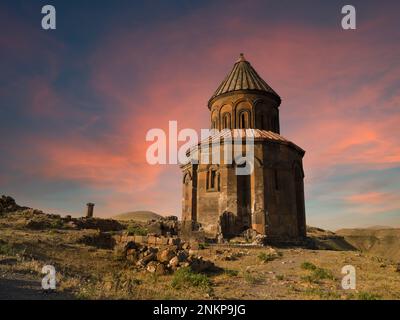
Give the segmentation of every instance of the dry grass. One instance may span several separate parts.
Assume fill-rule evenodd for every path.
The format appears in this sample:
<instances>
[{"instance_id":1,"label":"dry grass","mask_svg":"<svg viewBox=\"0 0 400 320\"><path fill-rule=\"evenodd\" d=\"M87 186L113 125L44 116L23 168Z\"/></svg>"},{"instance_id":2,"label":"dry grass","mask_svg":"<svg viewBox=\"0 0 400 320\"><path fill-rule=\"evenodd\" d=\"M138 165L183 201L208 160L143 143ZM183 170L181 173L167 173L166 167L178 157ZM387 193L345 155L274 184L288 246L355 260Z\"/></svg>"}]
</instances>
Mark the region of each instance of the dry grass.
<instances>
[{"instance_id":1,"label":"dry grass","mask_svg":"<svg viewBox=\"0 0 400 320\"><path fill-rule=\"evenodd\" d=\"M27 230L9 225L15 223L0 218L0 261L9 261L0 264L0 275L12 280L15 275L28 276L33 279L42 280L41 269L46 263L56 266L59 292L75 299L364 299L400 299L400 276L393 263L384 259L365 255L354 251L311 250L296 248L282 248L273 258L269 257L265 248L249 247L204 246L200 252L204 259L210 260L225 271L217 274L196 274L184 268L172 275L155 276L144 271L138 271L126 261L115 258L114 250L100 249L80 242L83 236L93 236L93 231L85 230L59 230L55 229L42 231ZM357 271L357 290L341 290L341 267L348 264L353 265ZM227 251L238 258L229 261L222 258L221 251ZM0 280L0 291L5 289Z\"/></svg>"}]
</instances>

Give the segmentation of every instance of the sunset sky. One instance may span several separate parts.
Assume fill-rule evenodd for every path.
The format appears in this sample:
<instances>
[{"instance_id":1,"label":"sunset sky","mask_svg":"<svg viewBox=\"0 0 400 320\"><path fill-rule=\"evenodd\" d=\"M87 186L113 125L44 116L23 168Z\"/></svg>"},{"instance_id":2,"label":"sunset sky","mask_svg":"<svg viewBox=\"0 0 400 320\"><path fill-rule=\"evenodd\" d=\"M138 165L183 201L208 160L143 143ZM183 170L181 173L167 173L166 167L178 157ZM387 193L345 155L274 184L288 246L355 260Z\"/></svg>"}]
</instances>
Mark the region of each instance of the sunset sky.
<instances>
[{"instance_id":1,"label":"sunset sky","mask_svg":"<svg viewBox=\"0 0 400 320\"><path fill-rule=\"evenodd\" d=\"M334 230L343 227L381 225L400 226L400 1L203 1L175 0L152 1L4 0L0 4L0 193L14 197L18 203L53 213L82 215L87 202L96 202L95 215L103 217L134 210L150 210L166 215L181 215L181 172L177 165L150 166L146 161L146 132L152 128L167 128L170 120L178 120L178 128L209 128L208 100L230 70L241 52L263 78L283 98L280 109L281 134L307 151L304 159L307 224ZM41 7L46 4L55 5L57 12L57 30L46 31L41 28ZM342 30L341 25L341 7L346 4L355 5L357 12L357 30Z\"/></svg>"}]
</instances>

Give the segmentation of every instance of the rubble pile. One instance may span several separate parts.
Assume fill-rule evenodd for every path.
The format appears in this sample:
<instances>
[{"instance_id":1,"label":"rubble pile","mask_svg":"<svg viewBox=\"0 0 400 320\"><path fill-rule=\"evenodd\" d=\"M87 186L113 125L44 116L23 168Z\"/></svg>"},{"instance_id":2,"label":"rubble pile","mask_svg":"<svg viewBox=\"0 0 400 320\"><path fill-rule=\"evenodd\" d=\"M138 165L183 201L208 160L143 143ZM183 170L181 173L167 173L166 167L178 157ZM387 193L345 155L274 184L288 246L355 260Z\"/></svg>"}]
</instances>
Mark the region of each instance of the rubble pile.
<instances>
[{"instance_id":1,"label":"rubble pile","mask_svg":"<svg viewBox=\"0 0 400 320\"><path fill-rule=\"evenodd\" d=\"M153 233L157 235L169 236L173 235L177 235L178 233L179 226L178 217L174 216L168 216L155 220L149 220L145 226L144 226L148 231L149 233Z\"/></svg>"},{"instance_id":2,"label":"rubble pile","mask_svg":"<svg viewBox=\"0 0 400 320\"><path fill-rule=\"evenodd\" d=\"M216 267L211 261L205 260L200 256L197 256L194 251L185 246L186 249L179 245L167 246L159 246L159 247L147 245L131 241L124 244L119 243L115 248L116 254L122 257L131 263L137 268L152 273L160 275L171 273L183 267L191 267L194 272L214 271Z\"/></svg>"}]
</instances>

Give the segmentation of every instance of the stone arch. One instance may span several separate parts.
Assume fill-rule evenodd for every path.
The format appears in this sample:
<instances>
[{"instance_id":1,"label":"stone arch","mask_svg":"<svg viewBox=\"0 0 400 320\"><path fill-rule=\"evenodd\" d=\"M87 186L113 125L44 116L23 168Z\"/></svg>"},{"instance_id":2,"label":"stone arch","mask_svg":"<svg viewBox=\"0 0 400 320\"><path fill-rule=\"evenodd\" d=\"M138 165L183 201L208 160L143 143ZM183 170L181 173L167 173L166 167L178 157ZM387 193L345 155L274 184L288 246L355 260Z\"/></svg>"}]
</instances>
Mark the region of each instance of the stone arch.
<instances>
[{"instance_id":1,"label":"stone arch","mask_svg":"<svg viewBox=\"0 0 400 320\"><path fill-rule=\"evenodd\" d=\"M211 128L219 130L219 108L217 107L215 107L211 113Z\"/></svg>"},{"instance_id":2,"label":"stone arch","mask_svg":"<svg viewBox=\"0 0 400 320\"><path fill-rule=\"evenodd\" d=\"M231 114L229 113L225 113L222 115L221 128L222 129L231 129Z\"/></svg>"},{"instance_id":3,"label":"stone arch","mask_svg":"<svg viewBox=\"0 0 400 320\"><path fill-rule=\"evenodd\" d=\"M255 123L256 127L262 130L266 130L275 132L279 134L279 112L278 108L272 105L261 99L257 99L254 104Z\"/></svg>"},{"instance_id":4,"label":"stone arch","mask_svg":"<svg viewBox=\"0 0 400 320\"><path fill-rule=\"evenodd\" d=\"M236 122L236 128L252 128L253 126L253 106L251 102L249 100L245 99L241 99L236 102L235 106Z\"/></svg>"},{"instance_id":5,"label":"stone arch","mask_svg":"<svg viewBox=\"0 0 400 320\"><path fill-rule=\"evenodd\" d=\"M193 201L193 184L192 175L190 171L186 171L183 177L183 197L182 202L183 210L182 219L185 220L193 220L197 219L192 215L194 214Z\"/></svg>"},{"instance_id":6,"label":"stone arch","mask_svg":"<svg viewBox=\"0 0 400 320\"><path fill-rule=\"evenodd\" d=\"M254 104L255 123L255 127L258 129L264 130L268 130L268 128L267 124L268 118L267 109L262 99L257 99Z\"/></svg>"},{"instance_id":7,"label":"stone arch","mask_svg":"<svg viewBox=\"0 0 400 320\"><path fill-rule=\"evenodd\" d=\"M220 191L220 176L219 167L216 165L209 165L207 169L206 184L206 190L209 191Z\"/></svg>"},{"instance_id":8,"label":"stone arch","mask_svg":"<svg viewBox=\"0 0 400 320\"><path fill-rule=\"evenodd\" d=\"M190 171L189 171L185 173L183 177L183 184L187 184L191 182L192 180L192 175Z\"/></svg>"},{"instance_id":9,"label":"stone arch","mask_svg":"<svg viewBox=\"0 0 400 320\"><path fill-rule=\"evenodd\" d=\"M251 112L248 110L242 110L238 112L238 128L242 129L246 129L251 128Z\"/></svg>"},{"instance_id":10,"label":"stone arch","mask_svg":"<svg viewBox=\"0 0 400 320\"><path fill-rule=\"evenodd\" d=\"M220 117L221 130L225 128L229 129L232 128L232 120L233 108L231 104L224 104L219 110L219 119ZM225 120L227 120L228 123L225 123ZM229 119L225 119L225 117L228 117ZM225 125L230 124L227 126Z\"/></svg>"}]
</instances>

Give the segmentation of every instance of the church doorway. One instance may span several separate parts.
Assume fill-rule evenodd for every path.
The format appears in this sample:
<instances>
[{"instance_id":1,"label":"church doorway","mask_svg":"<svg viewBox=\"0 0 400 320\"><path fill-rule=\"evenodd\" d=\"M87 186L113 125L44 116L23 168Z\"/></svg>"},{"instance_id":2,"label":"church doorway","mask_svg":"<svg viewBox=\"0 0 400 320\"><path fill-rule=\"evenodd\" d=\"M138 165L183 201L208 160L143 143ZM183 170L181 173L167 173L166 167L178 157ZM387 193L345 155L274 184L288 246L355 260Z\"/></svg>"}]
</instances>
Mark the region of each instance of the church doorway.
<instances>
[{"instance_id":1,"label":"church doorway","mask_svg":"<svg viewBox=\"0 0 400 320\"><path fill-rule=\"evenodd\" d=\"M223 238L227 239L231 238L235 236L236 227L235 229L236 222L235 215L231 212L224 211L220 217L220 225L221 231Z\"/></svg>"}]
</instances>

